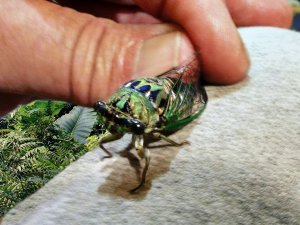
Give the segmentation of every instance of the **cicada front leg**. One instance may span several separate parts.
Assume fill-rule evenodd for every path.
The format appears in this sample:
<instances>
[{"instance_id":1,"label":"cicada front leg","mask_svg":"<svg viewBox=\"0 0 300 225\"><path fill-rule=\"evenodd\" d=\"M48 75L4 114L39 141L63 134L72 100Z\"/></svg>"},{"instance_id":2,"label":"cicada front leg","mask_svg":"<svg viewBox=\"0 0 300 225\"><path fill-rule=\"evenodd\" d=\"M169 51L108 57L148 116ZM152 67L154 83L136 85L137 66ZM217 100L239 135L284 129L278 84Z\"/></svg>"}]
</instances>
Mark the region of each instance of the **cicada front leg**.
<instances>
[{"instance_id":1,"label":"cicada front leg","mask_svg":"<svg viewBox=\"0 0 300 225\"><path fill-rule=\"evenodd\" d=\"M108 131L107 131L99 137L99 147L108 155L103 157L104 158L110 158L112 157L112 153L103 146L103 142L104 143L116 140L121 138L124 135L111 133Z\"/></svg>"},{"instance_id":2,"label":"cicada front leg","mask_svg":"<svg viewBox=\"0 0 300 225\"><path fill-rule=\"evenodd\" d=\"M134 145L140 158L145 159L145 165L143 170L140 184L129 192L134 193L136 192L145 184L147 172L150 164L151 155L149 150L144 148L144 140L143 135L133 135L133 139Z\"/></svg>"},{"instance_id":3,"label":"cicada front leg","mask_svg":"<svg viewBox=\"0 0 300 225\"><path fill-rule=\"evenodd\" d=\"M179 143L172 140L164 135L160 133L153 133L154 136L163 140L171 144L172 145L176 146L180 146L186 144L190 143L189 142L185 140L186 141L179 142Z\"/></svg>"}]
</instances>

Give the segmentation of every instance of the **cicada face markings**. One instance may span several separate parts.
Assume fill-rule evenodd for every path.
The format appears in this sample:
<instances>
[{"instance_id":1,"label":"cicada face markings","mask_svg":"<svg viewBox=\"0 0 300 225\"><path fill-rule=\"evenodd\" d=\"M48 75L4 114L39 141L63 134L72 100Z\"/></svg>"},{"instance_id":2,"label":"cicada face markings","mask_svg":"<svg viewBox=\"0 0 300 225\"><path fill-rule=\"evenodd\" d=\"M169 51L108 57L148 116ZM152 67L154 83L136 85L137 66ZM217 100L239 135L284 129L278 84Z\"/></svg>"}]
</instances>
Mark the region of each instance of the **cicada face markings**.
<instances>
[{"instance_id":1,"label":"cicada face markings","mask_svg":"<svg viewBox=\"0 0 300 225\"><path fill-rule=\"evenodd\" d=\"M125 87L129 88L129 87L133 89L142 81L139 80L134 80L130 81L124 84L123 87Z\"/></svg>"},{"instance_id":2,"label":"cicada face markings","mask_svg":"<svg viewBox=\"0 0 300 225\"><path fill-rule=\"evenodd\" d=\"M130 95L126 94L124 94L119 96L118 96L111 99L110 100L108 104L109 106L115 108L113 109L120 110L122 112L127 113L125 114L130 114L131 110L130 105Z\"/></svg>"},{"instance_id":3,"label":"cicada face markings","mask_svg":"<svg viewBox=\"0 0 300 225\"><path fill-rule=\"evenodd\" d=\"M163 113L163 109L160 109L159 106L162 97L166 97L165 91L166 91L164 86L166 82L168 79L147 78L140 78L140 79L128 82L128 83L123 86L123 87L135 90L136 91L145 96L145 97L157 112L159 114ZM158 98L159 94L161 96ZM131 108L133 107L132 105Z\"/></svg>"},{"instance_id":4,"label":"cicada face markings","mask_svg":"<svg viewBox=\"0 0 300 225\"><path fill-rule=\"evenodd\" d=\"M126 101L124 105L123 110L124 111L129 114L131 110L130 105L128 101Z\"/></svg>"},{"instance_id":5,"label":"cicada face markings","mask_svg":"<svg viewBox=\"0 0 300 225\"><path fill-rule=\"evenodd\" d=\"M157 96L160 91L161 90L153 90L155 91L151 91L149 95L149 97L148 97L151 102L155 102L157 98Z\"/></svg>"},{"instance_id":6,"label":"cicada face markings","mask_svg":"<svg viewBox=\"0 0 300 225\"><path fill-rule=\"evenodd\" d=\"M150 91L151 87L150 85L144 85L142 86L135 89L135 90L143 94L144 94Z\"/></svg>"}]
</instances>

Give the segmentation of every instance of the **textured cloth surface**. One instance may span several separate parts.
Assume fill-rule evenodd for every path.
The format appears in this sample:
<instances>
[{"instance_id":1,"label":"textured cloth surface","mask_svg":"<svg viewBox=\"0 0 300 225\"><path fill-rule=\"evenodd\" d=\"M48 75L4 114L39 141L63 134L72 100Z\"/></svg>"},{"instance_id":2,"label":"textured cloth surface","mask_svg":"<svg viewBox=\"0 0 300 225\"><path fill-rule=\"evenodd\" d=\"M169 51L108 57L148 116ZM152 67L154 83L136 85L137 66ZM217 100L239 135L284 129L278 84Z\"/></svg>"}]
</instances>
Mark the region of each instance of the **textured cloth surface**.
<instances>
[{"instance_id":1,"label":"textured cloth surface","mask_svg":"<svg viewBox=\"0 0 300 225\"><path fill-rule=\"evenodd\" d=\"M156 142L151 144L152 159L147 183L140 193L132 195L127 191L136 186L143 162L139 162L135 155L124 151L130 141L130 136L126 136L122 140L104 145L116 154L112 159L101 160L103 153L98 149L88 153L49 182L46 186L11 210L3 219L3 224L53 225L86 224L90 225L103 224L227 224L300 224L300 33L274 28L246 28L240 30L252 61L252 66L247 79L240 83L232 86L207 86L209 101L207 109L200 118L170 137L178 141L187 139L191 144L178 147L164 146L164 142Z\"/></svg>"}]
</instances>

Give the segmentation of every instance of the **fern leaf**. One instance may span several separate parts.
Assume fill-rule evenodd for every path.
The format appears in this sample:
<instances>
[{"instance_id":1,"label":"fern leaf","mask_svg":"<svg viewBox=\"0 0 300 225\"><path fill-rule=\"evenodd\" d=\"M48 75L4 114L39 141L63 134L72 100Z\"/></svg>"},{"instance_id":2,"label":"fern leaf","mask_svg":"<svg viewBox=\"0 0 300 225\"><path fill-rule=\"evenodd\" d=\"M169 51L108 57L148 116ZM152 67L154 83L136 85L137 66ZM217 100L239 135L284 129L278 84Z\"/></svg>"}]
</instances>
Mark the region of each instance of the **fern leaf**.
<instances>
[{"instance_id":1,"label":"fern leaf","mask_svg":"<svg viewBox=\"0 0 300 225\"><path fill-rule=\"evenodd\" d=\"M26 153L23 157L20 158L24 160L28 159L33 158L35 158L33 157L41 153L47 153L47 151L48 151L46 147L42 146L38 147L32 149L27 152Z\"/></svg>"},{"instance_id":2,"label":"fern leaf","mask_svg":"<svg viewBox=\"0 0 300 225\"><path fill-rule=\"evenodd\" d=\"M94 109L77 106L70 111L70 113L65 115L61 117L57 120L57 124L62 128L68 133L72 135L74 139L81 143L86 143L86 138L89 136L96 121L97 116L96 112L93 110Z\"/></svg>"},{"instance_id":3,"label":"fern leaf","mask_svg":"<svg viewBox=\"0 0 300 225\"><path fill-rule=\"evenodd\" d=\"M2 136L7 134L13 131L10 129L0 129L0 136Z\"/></svg>"}]
</instances>

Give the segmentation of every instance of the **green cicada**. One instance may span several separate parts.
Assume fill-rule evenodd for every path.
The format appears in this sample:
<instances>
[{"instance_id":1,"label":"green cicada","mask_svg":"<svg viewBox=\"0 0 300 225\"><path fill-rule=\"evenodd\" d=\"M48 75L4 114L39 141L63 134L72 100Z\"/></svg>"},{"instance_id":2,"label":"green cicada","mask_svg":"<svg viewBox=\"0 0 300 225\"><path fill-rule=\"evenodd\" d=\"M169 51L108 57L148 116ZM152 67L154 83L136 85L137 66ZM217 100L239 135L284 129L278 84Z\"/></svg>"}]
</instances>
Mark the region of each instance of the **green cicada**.
<instances>
[{"instance_id":1,"label":"green cicada","mask_svg":"<svg viewBox=\"0 0 300 225\"><path fill-rule=\"evenodd\" d=\"M95 104L95 109L102 118L107 129L105 133L99 137L99 146L111 157L111 153L103 147L102 143L118 139L122 137L125 133L132 133L132 142L137 151L139 157L145 159L145 163L140 184L131 191L135 193L145 182L150 160L150 151L144 147L144 136L151 135L157 138L163 139L173 145L180 145L184 143L178 143L170 139L163 134L176 131L189 123L199 116L205 108L208 99L204 87L200 86L198 81L199 73L197 60L194 60L186 65L174 68L154 78L138 78L130 81L123 85L107 102L99 101Z\"/></svg>"}]
</instances>

